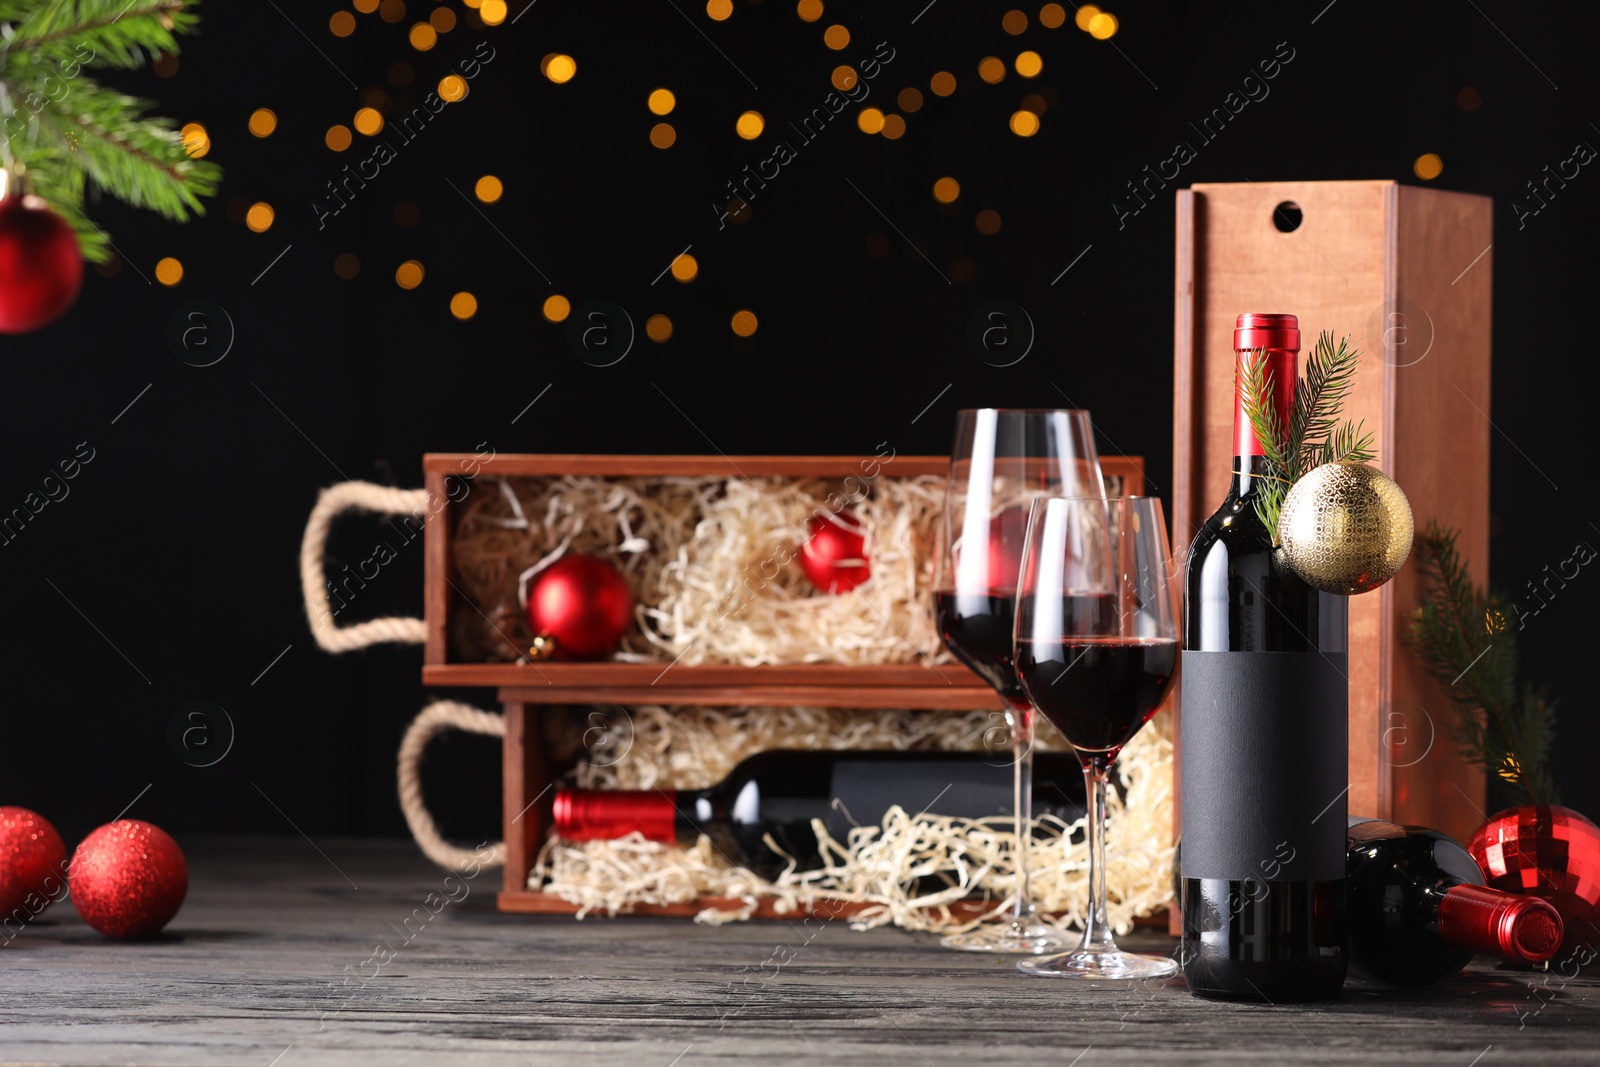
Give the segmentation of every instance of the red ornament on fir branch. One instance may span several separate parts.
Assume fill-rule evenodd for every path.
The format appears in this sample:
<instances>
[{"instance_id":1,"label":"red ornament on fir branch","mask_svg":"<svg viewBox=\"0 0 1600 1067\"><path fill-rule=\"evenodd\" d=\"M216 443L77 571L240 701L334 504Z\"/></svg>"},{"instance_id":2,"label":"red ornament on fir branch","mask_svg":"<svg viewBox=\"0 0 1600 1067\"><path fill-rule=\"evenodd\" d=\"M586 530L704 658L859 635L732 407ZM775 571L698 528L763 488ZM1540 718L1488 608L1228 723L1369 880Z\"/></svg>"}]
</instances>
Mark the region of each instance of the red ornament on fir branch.
<instances>
[{"instance_id":1,"label":"red ornament on fir branch","mask_svg":"<svg viewBox=\"0 0 1600 1067\"><path fill-rule=\"evenodd\" d=\"M0 333L18 334L33 331L55 320L71 306L81 289L82 259L77 239L69 225L38 196L9 194L0 196Z\"/></svg>"},{"instance_id":2,"label":"red ornament on fir branch","mask_svg":"<svg viewBox=\"0 0 1600 1067\"><path fill-rule=\"evenodd\" d=\"M21 925L35 917L61 896L66 877L66 851L63 841L50 822L24 807L0 807L0 923L11 922Z\"/></svg>"},{"instance_id":3,"label":"red ornament on fir branch","mask_svg":"<svg viewBox=\"0 0 1600 1067\"><path fill-rule=\"evenodd\" d=\"M69 872L70 893L75 907L89 925L109 937L128 939L143 937L158 932L176 915L186 895L189 877L186 862L177 842L156 826L140 820L121 819L97 828L80 843L73 856Z\"/></svg>"},{"instance_id":4,"label":"red ornament on fir branch","mask_svg":"<svg viewBox=\"0 0 1600 1067\"><path fill-rule=\"evenodd\" d=\"M585 660L603 658L614 651L632 623L634 608L633 594L624 576L607 562L593 556L569 554L552 563L535 577L527 598L528 620L536 639L529 653L537 659Z\"/></svg>"},{"instance_id":5,"label":"red ornament on fir branch","mask_svg":"<svg viewBox=\"0 0 1600 1067\"><path fill-rule=\"evenodd\" d=\"M1600 954L1600 827L1573 809L1550 805L1527 805L1499 811L1475 832L1468 846L1491 888L1540 897L1556 908L1563 920L1565 934L1560 952L1551 960L1552 967L1573 969L1591 964Z\"/></svg>"},{"instance_id":6,"label":"red ornament on fir branch","mask_svg":"<svg viewBox=\"0 0 1600 1067\"><path fill-rule=\"evenodd\" d=\"M799 561L804 574L818 590L827 593L842 593L853 589L867 581L871 575L870 563L865 553L865 528L850 510L842 510L831 516L814 515L808 522L808 539L800 546Z\"/></svg>"}]
</instances>

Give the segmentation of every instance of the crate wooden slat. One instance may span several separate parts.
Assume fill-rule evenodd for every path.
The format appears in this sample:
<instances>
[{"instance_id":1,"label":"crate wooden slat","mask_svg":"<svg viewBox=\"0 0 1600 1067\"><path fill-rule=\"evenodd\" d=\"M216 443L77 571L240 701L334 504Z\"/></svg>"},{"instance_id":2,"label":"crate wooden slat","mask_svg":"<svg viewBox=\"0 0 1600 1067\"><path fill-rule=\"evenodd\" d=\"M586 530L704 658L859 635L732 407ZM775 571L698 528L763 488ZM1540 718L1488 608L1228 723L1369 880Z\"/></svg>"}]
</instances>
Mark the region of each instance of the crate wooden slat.
<instances>
[{"instance_id":1,"label":"crate wooden slat","mask_svg":"<svg viewBox=\"0 0 1600 1067\"><path fill-rule=\"evenodd\" d=\"M1375 432L1379 466L1407 492L1420 531L1431 518L1457 529L1477 582L1486 578L1488 554L1490 399L1491 201L1485 197L1378 181L1201 184L1178 193L1177 233L1174 542L1184 547L1225 495L1232 461L1234 319L1244 311L1297 313L1305 354L1321 330L1354 334L1365 356L1344 413ZM1444 736L1453 713L1446 695L1418 664L1404 640L1418 593L1414 560L1386 587L1350 600L1350 684L1349 811L1436 827L1464 841L1483 817L1484 776ZM1302 210L1300 228L1284 234L1273 225L1274 208L1287 200Z\"/></svg>"}]
</instances>

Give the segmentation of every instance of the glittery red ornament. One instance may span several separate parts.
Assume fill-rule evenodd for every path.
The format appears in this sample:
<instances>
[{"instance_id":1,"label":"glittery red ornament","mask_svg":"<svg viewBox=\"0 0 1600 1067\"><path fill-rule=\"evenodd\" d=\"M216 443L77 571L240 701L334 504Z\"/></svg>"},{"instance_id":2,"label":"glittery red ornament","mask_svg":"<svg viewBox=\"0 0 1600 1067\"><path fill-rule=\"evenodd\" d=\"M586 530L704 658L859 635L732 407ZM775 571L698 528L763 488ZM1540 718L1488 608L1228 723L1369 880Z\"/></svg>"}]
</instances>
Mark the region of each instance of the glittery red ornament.
<instances>
[{"instance_id":1,"label":"glittery red ornament","mask_svg":"<svg viewBox=\"0 0 1600 1067\"><path fill-rule=\"evenodd\" d=\"M97 828L80 843L72 858L69 874L70 892L75 907L87 923L107 937L136 938L154 934L177 914L187 892L188 874L185 858L175 841L158 827L140 820L122 819Z\"/></svg>"},{"instance_id":2,"label":"glittery red ornament","mask_svg":"<svg viewBox=\"0 0 1600 1067\"><path fill-rule=\"evenodd\" d=\"M62 896L66 877L66 849L58 833L48 821L30 810L19 807L0 807L0 923L13 922L20 926L29 921Z\"/></svg>"},{"instance_id":3,"label":"glittery red ornament","mask_svg":"<svg viewBox=\"0 0 1600 1067\"><path fill-rule=\"evenodd\" d=\"M1600 956L1600 827L1578 812L1561 806L1531 805L1501 810L1475 832L1468 846L1491 888L1538 896L1557 908L1565 925L1565 937L1551 967L1585 965Z\"/></svg>"},{"instance_id":4,"label":"glittery red ornament","mask_svg":"<svg viewBox=\"0 0 1600 1067\"><path fill-rule=\"evenodd\" d=\"M537 658L553 656L558 659L579 660L603 658L613 652L632 623L634 607L633 594L626 580L611 564L592 556L572 554L563 556L536 576L529 590L527 607L529 622L536 639L531 653Z\"/></svg>"},{"instance_id":5,"label":"glittery red ornament","mask_svg":"<svg viewBox=\"0 0 1600 1067\"><path fill-rule=\"evenodd\" d=\"M865 552L865 528L849 510L842 510L831 517L815 515L808 522L808 539L800 546L799 561L804 574L818 590L829 593L848 592L870 579L870 565Z\"/></svg>"},{"instance_id":6,"label":"glittery red ornament","mask_svg":"<svg viewBox=\"0 0 1600 1067\"><path fill-rule=\"evenodd\" d=\"M1016 588L1019 580L1029 512L1028 506L1006 508L990 521L988 549L989 557L988 581L991 588L998 590L1011 590Z\"/></svg>"},{"instance_id":7,"label":"glittery red ornament","mask_svg":"<svg viewBox=\"0 0 1600 1067\"><path fill-rule=\"evenodd\" d=\"M8 195L0 198L0 333L26 333L48 324L67 310L78 296L82 278L82 260L78 242L69 225L40 198L31 195Z\"/></svg>"}]
</instances>

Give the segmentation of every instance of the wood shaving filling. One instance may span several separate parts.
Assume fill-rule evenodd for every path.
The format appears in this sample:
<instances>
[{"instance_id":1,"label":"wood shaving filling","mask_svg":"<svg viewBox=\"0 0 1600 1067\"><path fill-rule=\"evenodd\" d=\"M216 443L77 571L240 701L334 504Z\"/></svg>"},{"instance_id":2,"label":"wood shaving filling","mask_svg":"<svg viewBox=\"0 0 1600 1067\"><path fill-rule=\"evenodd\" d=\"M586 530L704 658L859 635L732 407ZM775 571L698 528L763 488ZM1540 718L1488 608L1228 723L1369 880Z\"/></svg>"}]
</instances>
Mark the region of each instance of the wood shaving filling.
<instances>
[{"instance_id":1,"label":"wood shaving filling","mask_svg":"<svg viewBox=\"0 0 1600 1067\"><path fill-rule=\"evenodd\" d=\"M765 898L780 912L808 912L826 899L848 900L870 905L852 918L852 927L863 929L889 924L916 931L957 932L1007 914L1016 882L1016 839L1009 817L974 820L906 812L895 806L880 825L856 827L840 842L814 821L825 867L808 871L787 870L774 882L726 862L703 836L692 849L646 841L637 834L615 841L547 841L530 873L529 888L554 894L579 907L578 915L623 913L640 904L665 905L714 896L739 902L734 908L705 908L695 921L716 924L748 918ZM997 740L998 713L870 712L807 708L637 708L589 711L585 736L590 759L577 764L570 779L579 787L605 789L704 788L718 782L747 755L773 748L978 750ZM1109 919L1118 934L1130 930L1134 920L1170 903L1174 850L1172 839L1173 757L1170 716L1163 711L1139 732L1117 760L1125 797L1108 791L1107 876ZM1048 816L1037 820L1030 850L1032 891L1038 908L1062 926L1081 925L1089 888L1083 818L1069 824ZM1070 748L1053 727L1040 719L1037 747L1061 752ZM977 918L952 914L951 903L970 897L989 906Z\"/></svg>"}]
</instances>

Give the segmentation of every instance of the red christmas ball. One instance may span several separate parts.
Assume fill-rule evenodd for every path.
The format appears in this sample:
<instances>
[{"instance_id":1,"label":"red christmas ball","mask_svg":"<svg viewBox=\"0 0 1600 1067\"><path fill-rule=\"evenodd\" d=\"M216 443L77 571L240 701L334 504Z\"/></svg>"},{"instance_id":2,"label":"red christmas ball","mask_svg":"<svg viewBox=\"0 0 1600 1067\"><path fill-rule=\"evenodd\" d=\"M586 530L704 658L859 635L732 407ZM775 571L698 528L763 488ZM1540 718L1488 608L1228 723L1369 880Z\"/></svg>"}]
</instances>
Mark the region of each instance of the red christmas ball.
<instances>
[{"instance_id":1,"label":"red christmas ball","mask_svg":"<svg viewBox=\"0 0 1600 1067\"><path fill-rule=\"evenodd\" d=\"M1561 806L1530 805L1501 810L1475 832L1468 846L1491 888L1540 897L1555 907L1563 919L1565 934L1561 950L1551 962L1552 967L1581 967L1600 957L1600 827L1576 811Z\"/></svg>"},{"instance_id":2,"label":"red christmas ball","mask_svg":"<svg viewBox=\"0 0 1600 1067\"><path fill-rule=\"evenodd\" d=\"M76 300L82 281L82 261L78 241L68 224L39 197L10 195L0 198L0 333L25 333L39 328L58 318Z\"/></svg>"},{"instance_id":3,"label":"red christmas ball","mask_svg":"<svg viewBox=\"0 0 1600 1067\"><path fill-rule=\"evenodd\" d=\"M615 650L633 621L634 599L626 579L613 566L597 557L573 554L563 556L537 575L529 590L527 607L530 626L539 641L535 646L536 654L571 660L602 659Z\"/></svg>"},{"instance_id":4,"label":"red christmas ball","mask_svg":"<svg viewBox=\"0 0 1600 1067\"><path fill-rule=\"evenodd\" d=\"M847 592L866 582L871 576L870 564L865 552L865 528L849 510L843 510L831 517L819 515L813 516L808 523L808 539L800 546L799 561L804 574L818 590L829 593Z\"/></svg>"},{"instance_id":5,"label":"red christmas ball","mask_svg":"<svg viewBox=\"0 0 1600 1067\"><path fill-rule=\"evenodd\" d=\"M123 818L92 831L79 845L72 858L69 874L70 893L75 907L89 925L106 936L127 939L149 936L163 928L176 914L184 901L188 885L188 868L180 848L170 836L151 823Z\"/></svg>"},{"instance_id":6,"label":"red christmas ball","mask_svg":"<svg viewBox=\"0 0 1600 1067\"><path fill-rule=\"evenodd\" d=\"M1013 590L1017 588L1020 573L1029 512L1028 506L1007 508L990 521L988 552L989 586L995 589Z\"/></svg>"},{"instance_id":7,"label":"red christmas ball","mask_svg":"<svg viewBox=\"0 0 1600 1067\"><path fill-rule=\"evenodd\" d=\"M19 807L0 807L0 923L13 922L20 926L37 916L51 903L62 897L66 879L66 849L58 833L48 821L30 810Z\"/></svg>"}]
</instances>

